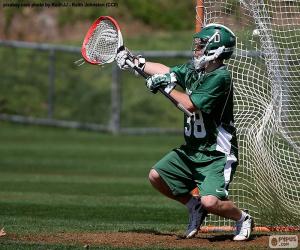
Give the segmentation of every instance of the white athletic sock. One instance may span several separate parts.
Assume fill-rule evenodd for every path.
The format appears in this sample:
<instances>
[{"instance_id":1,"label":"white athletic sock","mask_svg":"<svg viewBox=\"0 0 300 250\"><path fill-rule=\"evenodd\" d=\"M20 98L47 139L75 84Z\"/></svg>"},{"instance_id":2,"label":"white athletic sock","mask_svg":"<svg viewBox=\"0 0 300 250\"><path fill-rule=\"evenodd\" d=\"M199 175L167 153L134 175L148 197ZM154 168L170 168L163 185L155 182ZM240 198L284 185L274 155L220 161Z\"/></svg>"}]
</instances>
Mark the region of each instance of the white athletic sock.
<instances>
[{"instance_id":1,"label":"white athletic sock","mask_svg":"<svg viewBox=\"0 0 300 250\"><path fill-rule=\"evenodd\" d=\"M199 204L198 198L197 200L195 197L191 197L191 198L185 205L188 209L189 210L190 210L195 206L198 204Z\"/></svg>"},{"instance_id":2,"label":"white athletic sock","mask_svg":"<svg viewBox=\"0 0 300 250\"><path fill-rule=\"evenodd\" d=\"M243 211L241 211L242 213L241 218L236 222L239 223L240 223L244 221L247 215L248 214Z\"/></svg>"}]
</instances>

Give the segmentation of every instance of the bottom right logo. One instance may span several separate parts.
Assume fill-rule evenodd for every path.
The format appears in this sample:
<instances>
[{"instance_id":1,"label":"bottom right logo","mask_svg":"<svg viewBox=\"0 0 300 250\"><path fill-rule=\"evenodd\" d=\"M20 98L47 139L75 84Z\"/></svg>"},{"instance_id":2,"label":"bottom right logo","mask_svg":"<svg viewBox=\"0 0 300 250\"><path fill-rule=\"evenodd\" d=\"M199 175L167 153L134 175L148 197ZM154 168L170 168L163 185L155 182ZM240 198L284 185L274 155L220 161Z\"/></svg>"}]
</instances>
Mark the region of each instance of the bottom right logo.
<instances>
[{"instance_id":1,"label":"bottom right logo","mask_svg":"<svg viewBox=\"0 0 300 250\"><path fill-rule=\"evenodd\" d=\"M269 237L269 247L272 248L297 248L298 246L298 236L296 235L273 235Z\"/></svg>"}]
</instances>

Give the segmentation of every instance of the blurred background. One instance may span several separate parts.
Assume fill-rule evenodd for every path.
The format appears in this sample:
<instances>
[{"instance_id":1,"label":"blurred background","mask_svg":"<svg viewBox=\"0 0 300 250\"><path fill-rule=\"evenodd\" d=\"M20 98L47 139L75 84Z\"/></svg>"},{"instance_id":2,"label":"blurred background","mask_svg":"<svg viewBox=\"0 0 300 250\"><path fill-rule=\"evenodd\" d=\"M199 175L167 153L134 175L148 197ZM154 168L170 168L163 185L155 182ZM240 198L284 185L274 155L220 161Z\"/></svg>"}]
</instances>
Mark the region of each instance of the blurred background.
<instances>
[{"instance_id":1,"label":"blurred background","mask_svg":"<svg viewBox=\"0 0 300 250\"><path fill-rule=\"evenodd\" d=\"M80 1L69 3L63 7L61 1L51 1L60 7L7 7L1 8L0 21L0 37L4 40L26 41L31 43L4 43L0 48L1 62L0 113L5 114L36 118L45 118L49 120L45 121L31 119L33 122L75 126L79 126L92 129L109 130L120 130L120 128L149 127L176 128L181 125L181 113L176 110L169 101L159 95L154 96L145 89L144 80L126 72L121 75L113 63L102 67L87 65L78 67L73 63L81 58L80 49L83 39L91 23L101 15L110 15L116 18L120 25L126 46L135 53L147 56L147 50L160 50L150 60L158 61L171 65L182 63L189 59L189 54L180 52L191 50L191 37L195 29L195 3L191 1L181 1L177 3L171 0L137 1L131 0L106 2L98 1L87 1L87 3L101 5L97 7L82 7L84 3ZM165 58L166 51L178 51L170 58ZM60 123L55 120L71 121L80 123ZM23 117L14 118L24 121ZM26 5L26 0L21 2Z\"/></svg>"},{"instance_id":2,"label":"blurred background","mask_svg":"<svg viewBox=\"0 0 300 250\"><path fill-rule=\"evenodd\" d=\"M30 3L31 7L13 6L3 6L0 10L0 51L1 59L0 111L2 119L8 119L20 122L27 122L60 126L67 126L114 132L127 131L143 131L147 128L160 132L168 131L178 131L181 127L182 114L176 110L168 100L160 95L153 96L144 86L144 80L126 72L122 75L114 63L100 67L85 64L79 68L73 63L81 58L80 49L83 39L91 23L101 15L110 15L116 18L120 25L126 46L136 54L142 54L149 60L161 62L171 66L183 63L190 59L191 51L192 35L195 31L196 1L152 0L154 1L117 0L112 2L100 1L74 1L70 2L54 1L49 2L45 1L35 2L45 6L37 8L32 1L22 1L23 6ZM235 8L222 17L231 28L239 27L240 23L239 11ZM31 43L5 42L2 40L11 40ZM223 7L224 11L233 4L229 2ZM99 4L95 7L87 7L87 4Z\"/></svg>"}]
</instances>

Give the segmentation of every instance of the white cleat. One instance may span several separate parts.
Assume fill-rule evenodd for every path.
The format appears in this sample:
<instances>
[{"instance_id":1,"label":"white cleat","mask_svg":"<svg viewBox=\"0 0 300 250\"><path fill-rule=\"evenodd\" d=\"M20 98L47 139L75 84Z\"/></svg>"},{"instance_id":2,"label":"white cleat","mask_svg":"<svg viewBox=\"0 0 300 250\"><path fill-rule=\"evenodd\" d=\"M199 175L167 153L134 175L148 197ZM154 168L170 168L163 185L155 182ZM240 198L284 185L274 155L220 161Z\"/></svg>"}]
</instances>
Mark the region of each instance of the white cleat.
<instances>
[{"instance_id":1,"label":"white cleat","mask_svg":"<svg viewBox=\"0 0 300 250\"><path fill-rule=\"evenodd\" d=\"M244 221L240 223L236 223L236 228L235 235L233 238L234 241L243 241L249 239L250 236L254 225L252 217L248 214L247 214Z\"/></svg>"},{"instance_id":2,"label":"white cleat","mask_svg":"<svg viewBox=\"0 0 300 250\"><path fill-rule=\"evenodd\" d=\"M207 212L203 207L200 202L194 205L189 212L189 222L187 230L185 234L185 238L188 239L195 237L195 236L198 232L202 223L204 220L207 214Z\"/></svg>"}]
</instances>

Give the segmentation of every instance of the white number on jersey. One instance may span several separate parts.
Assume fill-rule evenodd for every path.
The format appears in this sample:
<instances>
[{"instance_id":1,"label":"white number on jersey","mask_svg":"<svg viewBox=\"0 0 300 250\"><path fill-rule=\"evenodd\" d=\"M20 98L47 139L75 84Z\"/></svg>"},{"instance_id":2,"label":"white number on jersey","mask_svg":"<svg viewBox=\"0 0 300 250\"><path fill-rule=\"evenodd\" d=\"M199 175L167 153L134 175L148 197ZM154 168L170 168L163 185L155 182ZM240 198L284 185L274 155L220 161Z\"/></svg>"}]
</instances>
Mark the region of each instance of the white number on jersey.
<instances>
[{"instance_id":1,"label":"white number on jersey","mask_svg":"<svg viewBox=\"0 0 300 250\"><path fill-rule=\"evenodd\" d=\"M203 120L202 112L201 111L198 111L194 112L193 116L187 118L187 123L185 127L185 135L189 137L190 136L191 136L193 130L193 133L193 134L195 138L204 138L206 135L206 131ZM193 122L192 124L192 120L193 118ZM192 128L193 126L193 129Z\"/></svg>"}]
</instances>

